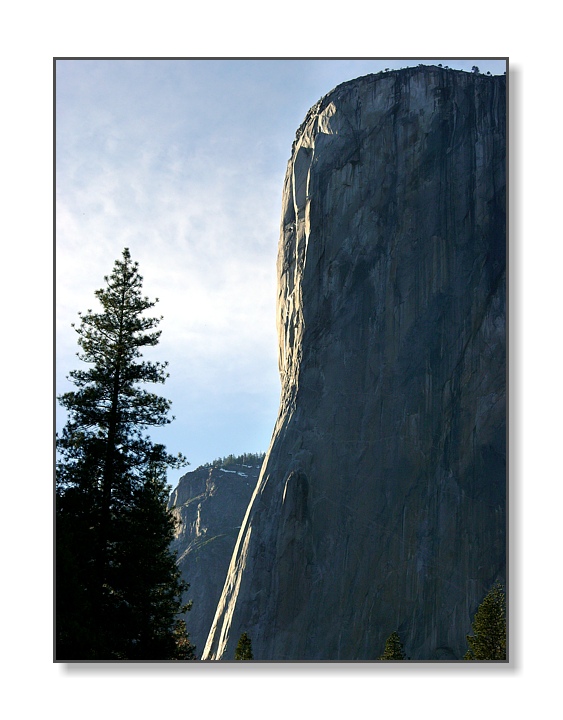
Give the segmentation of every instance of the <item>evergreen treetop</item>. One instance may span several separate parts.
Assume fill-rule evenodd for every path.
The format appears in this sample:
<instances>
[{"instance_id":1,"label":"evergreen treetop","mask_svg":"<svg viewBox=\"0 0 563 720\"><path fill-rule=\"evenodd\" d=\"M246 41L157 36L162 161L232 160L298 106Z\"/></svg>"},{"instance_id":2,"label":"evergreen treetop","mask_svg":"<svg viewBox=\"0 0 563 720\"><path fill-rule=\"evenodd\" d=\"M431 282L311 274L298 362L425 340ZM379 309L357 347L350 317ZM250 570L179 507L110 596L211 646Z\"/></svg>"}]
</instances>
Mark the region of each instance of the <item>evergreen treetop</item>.
<instances>
[{"instance_id":1,"label":"evergreen treetop","mask_svg":"<svg viewBox=\"0 0 563 720\"><path fill-rule=\"evenodd\" d=\"M386 640L384 652L378 659L381 660L404 660L405 656L400 638L398 632L394 631Z\"/></svg>"},{"instance_id":2,"label":"evergreen treetop","mask_svg":"<svg viewBox=\"0 0 563 720\"><path fill-rule=\"evenodd\" d=\"M245 631L240 637L235 651L235 660L253 660L253 654L251 640Z\"/></svg>"},{"instance_id":3,"label":"evergreen treetop","mask_svg":"<svg viewBox=\"0 0 563 720\"><path fill-rule=\"evenodd\" d=\"M506 600L504 588L500 583L496 583L487 594L477 611L472 625L473 635L467 637L469 647L464 657L465 660L506 660Z\"/></svg>"}]
</instances>

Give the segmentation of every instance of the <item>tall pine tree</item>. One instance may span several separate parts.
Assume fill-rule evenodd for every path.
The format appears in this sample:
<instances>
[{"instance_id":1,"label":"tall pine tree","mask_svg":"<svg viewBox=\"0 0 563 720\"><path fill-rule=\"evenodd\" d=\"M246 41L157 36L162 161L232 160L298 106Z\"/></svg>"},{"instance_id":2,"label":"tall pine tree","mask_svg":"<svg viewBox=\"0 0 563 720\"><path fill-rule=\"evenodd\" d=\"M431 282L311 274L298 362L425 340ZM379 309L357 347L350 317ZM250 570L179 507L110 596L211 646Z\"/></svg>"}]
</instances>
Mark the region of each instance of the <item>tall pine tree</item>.
<instances>
[{"instance_id":1,"label":"tall pine tree","mask_svg":"<svg viewBox=\"0 0 563 720\"><path fill-rule=\"evenodd\" d=\"M161 444L154 444L146 434L146 428L168 424L169 401L141 387L147 383L165 383L167 363L143 361L141 349L157 345L161 332L155 329L161 320L144 314L156 304L142 295L142 278L126 247L109 277L104 278L106 286L95 293L103 311L82 313L76 330L81 351L78 355L89 367L69 372L76 389L57 398L68 413L67 422L57 442L58 453L56 507L57 526L56 591L56 656L57 660L166 659L193 659L195 655L183 622L177 618L186 608L181 599L188 586L181 579L170 545L176 524L167 507L166 468L188 464L182 456L172 457Z\"/></svg>"}]
</instances>

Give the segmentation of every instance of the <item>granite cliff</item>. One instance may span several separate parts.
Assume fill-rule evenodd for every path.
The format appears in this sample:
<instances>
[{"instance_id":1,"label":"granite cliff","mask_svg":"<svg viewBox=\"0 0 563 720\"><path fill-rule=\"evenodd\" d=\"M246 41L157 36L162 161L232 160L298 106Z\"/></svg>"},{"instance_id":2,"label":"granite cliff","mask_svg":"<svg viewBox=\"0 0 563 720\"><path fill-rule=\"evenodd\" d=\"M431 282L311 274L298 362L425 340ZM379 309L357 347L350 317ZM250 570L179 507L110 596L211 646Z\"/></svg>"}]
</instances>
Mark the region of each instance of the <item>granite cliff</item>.
<instances>
[{"instance_id":1,"label":"granite cliff","mask_svg":"<svg viewBox=\"0 0 563 720\"><path fill-rule=\"evenodd\" d=\"M170 496L168 505L179 521L176 537L172 544L172 550L177 553L178 563L182 576L190 585L185 600L193 600L193 606L185 618L191 642L196 646L196 652L199 658L204 647L221 593L238 533L258 477L263 457L259 455L249 455L245 457L230 458L200 467L182 476Z\"/></svg>"},{"instance_id":2,"label":"granite cliff","mask_svg":"<svg viewBox=\"0 0 563 720\"><path fill-rule=\"evenodd\" d=\"M340 85L312 107L298 131L285 177L278 261L278 301L279 361L282 389L279 413L270 448L242 526L203 659L231 659L240 633L249 633L257 660L373 660L382 652L387 635L398 630L408 658L430 660L461 659L475 610L494 581L505 579L506 499L505 320L506 268L505 153L505 79L432 67L419 67L364 77Z\"/></svg>"}]
</instances>

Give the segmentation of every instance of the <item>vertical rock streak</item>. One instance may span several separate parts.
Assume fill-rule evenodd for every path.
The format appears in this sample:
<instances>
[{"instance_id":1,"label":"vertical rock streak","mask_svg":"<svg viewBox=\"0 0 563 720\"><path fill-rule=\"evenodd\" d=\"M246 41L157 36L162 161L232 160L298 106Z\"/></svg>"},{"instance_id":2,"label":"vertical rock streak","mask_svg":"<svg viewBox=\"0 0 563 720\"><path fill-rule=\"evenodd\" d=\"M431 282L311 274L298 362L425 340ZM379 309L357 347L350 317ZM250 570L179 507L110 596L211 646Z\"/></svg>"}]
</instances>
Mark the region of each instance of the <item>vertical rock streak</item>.
<instances>
[{"instance_id":1,"label":"vertical rock streak","mask_svg":"<svg viewBox=\"0 0 563 720\"><path fill-rule=\"evenodd\" d=\"M243 527L205 653L208 658L231 658L241 632L249 633L257 660L367 660L379 656L391 631L398 630L409 658L450 659L462 657L473 613L492 582L505 575L505 79L423 66L359 79L341 85L312 107L296 136L284 183L278 265L278 325L282 390L279 414L269 451Z\"/></svg>"}]
</instances>

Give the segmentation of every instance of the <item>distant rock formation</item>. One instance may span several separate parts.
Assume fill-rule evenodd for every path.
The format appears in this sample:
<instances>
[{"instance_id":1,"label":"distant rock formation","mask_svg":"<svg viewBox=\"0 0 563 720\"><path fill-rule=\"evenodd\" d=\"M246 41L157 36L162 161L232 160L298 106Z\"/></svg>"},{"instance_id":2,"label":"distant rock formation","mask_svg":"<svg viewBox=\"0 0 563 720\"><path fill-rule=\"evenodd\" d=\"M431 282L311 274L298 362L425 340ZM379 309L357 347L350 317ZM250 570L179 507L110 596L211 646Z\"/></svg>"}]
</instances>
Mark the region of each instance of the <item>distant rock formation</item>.
<instances>
[{"instance_id":1,"label":"distant rock formation","mask_svg":"<svg viewBox=\"0 0 563 720\"><path fill-rule=\"evenodd\" d=\"M263 457L257 454L234 458L199 467L181 477L169 500L169 508L174 508L174 513L181 522L172 549L178 556L178 563L183 578L191 585L185 600L193 600L192 610L187 613L185 618L191 642L195 644L197 657L201 656L226 577L227 571L238 533L258 478Z\"/></svg>"},{"instance_id":2,"label":"distant rock formation","mask_svg":"<svg viewBox=\"0 0 563 720\"><path fill-rule=\"evenodd\" d=\"M387 636L397 630L410 659L461 659L474 612L494 581L505 579L506 503L505 318L505 118L505 78L430 67L419 67L359 78L341 85L317 102L299 128L285 178L278 263L278 315L281 404L272 442L238 541L203 658L230 659L242 631L249 634L256 660L372 660L382 654Z\"/></svg>"}]
</instances>

